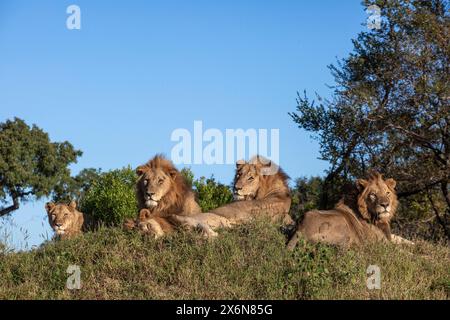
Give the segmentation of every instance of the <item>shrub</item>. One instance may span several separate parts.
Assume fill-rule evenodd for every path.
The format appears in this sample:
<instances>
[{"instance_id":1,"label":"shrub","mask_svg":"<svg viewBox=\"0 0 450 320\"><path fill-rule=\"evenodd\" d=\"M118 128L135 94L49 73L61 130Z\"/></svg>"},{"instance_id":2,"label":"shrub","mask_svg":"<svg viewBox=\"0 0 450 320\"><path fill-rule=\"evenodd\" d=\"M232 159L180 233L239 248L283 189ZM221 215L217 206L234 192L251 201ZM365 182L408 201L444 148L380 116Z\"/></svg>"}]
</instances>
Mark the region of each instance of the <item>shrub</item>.
<instances>
[{"instance_id":1,"label":"shrub","mask_svg":"<svg viewBox=\"0 0 450 320\"><path fill-rule=\"evenodd\" d=\"M104 224L108 226L116 226L121 225L126 218L135 218L138 208L135 192L135 185L137 177L134 171L129 167L100 174L98 178L93 181L91 186L80 200L80 210L84 213L92 217L95 222Z\"/></svg>"},{"instance_id":2,"label":"shrub","mask_svg":"<svg viewBox=\"0 0 450 320\"><path fill-rule=\"evenodd\" d=\"M181 169L181 173L185 179L190 188L191 186L197 194L198 198L198 202L203 212L206 212L231 202L233 199L233 195L231 189L227 186L216 181L214 177L208 178L202 177L199 179L194 179L194 175L192 171L188 168Z\"/></svg>"},{"instance_id":3,"label":"shrub","mask_svg":"<svg viewBox=\"0 0 450 320\"><path fill-rule=\"evenodd\" d=\"M194 181L193 184L194 188L198 194L198 201L201 208L203 212L206 212L231 202L233 199L233 195L229 187L223 184L216 182L213 176L207 179L203 177Z\"/></svg>"}]
</instances>

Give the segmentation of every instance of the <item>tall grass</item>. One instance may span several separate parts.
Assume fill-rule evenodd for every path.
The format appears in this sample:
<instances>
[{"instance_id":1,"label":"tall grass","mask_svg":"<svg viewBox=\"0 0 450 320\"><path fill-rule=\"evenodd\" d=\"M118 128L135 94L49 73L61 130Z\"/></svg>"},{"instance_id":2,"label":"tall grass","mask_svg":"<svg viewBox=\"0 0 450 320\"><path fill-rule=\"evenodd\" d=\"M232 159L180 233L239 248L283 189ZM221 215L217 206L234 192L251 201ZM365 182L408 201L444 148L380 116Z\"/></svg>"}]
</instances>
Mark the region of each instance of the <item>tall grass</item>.
<instances>
[{"instance_id":1,"label":"tall grass","mask_svg":"<svg viewBox=\"0 0 450 320\"><path fill-rule=\"evenodd\" d=\"M378 244L348 251L321 244L312 244L302 241L294 252L285 250L285 239L278 229L264 221L257 221L231 230L222 230L218 238L212 241L203 240L198 234L181 232L173 236L157 240L135 233L127 233L117 228L104 228L68 241L48 242L38 249L29 252L7 253L0 251L0 299L448 299L450 290L449 251L447 247L420 242L415 247L409 247ZM66 290L67 270L69 265L80 265L82 286L80 290ZM369 290L366 285L367 277L366 270L369 265L378 265L381 271L381 290Z\"/></svg>"}]
</instances>

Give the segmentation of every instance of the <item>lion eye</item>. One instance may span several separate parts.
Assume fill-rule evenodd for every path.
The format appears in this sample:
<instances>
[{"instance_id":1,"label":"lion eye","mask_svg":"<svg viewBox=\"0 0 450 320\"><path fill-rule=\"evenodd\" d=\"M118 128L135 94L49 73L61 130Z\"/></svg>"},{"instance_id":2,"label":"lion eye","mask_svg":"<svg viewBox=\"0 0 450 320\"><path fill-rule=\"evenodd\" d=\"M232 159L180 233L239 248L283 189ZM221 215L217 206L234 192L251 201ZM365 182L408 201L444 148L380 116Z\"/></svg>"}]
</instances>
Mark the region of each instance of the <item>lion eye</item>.
<instances>
[{"instance_id":1,"label":"lion eye","mask_svg":"<svg viewBox=\"0 0 450 320\"><path fill-rule=\"evenodd\" d=\"M377 196L373 193L372 193L369 195L371 199L375 199L376 197Z\"/></svg>"},{"instance_id":2,"label":"lion eye","mask_svg":"<svg viewBox=\"0 0 450 320\"><path fill-rule=\"evenodd\" d=\"M158 182L160 184L162 184L164 180L163 179L159 179Z\"/></svg>"},{"instance_id":3,"label":"lion eye","mask_svg":"<svg viewBox=\"0 0 450 320\"><path fill-rule=\"evenodd\" d=\"M249 177L248 179L249 181L253 181L254 179L254 177Z\"/></svg>"}]
</instances>

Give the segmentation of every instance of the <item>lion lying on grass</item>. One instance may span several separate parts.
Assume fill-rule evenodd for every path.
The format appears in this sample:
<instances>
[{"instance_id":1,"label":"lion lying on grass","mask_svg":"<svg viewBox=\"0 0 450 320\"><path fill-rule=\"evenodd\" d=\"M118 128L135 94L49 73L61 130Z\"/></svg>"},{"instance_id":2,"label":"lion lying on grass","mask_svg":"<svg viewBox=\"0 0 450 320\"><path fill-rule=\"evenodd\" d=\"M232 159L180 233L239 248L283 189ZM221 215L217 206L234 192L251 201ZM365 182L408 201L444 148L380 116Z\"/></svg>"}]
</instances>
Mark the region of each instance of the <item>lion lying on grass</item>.
<instances>
[{"instance_id":1,"label":"lion lying on grass","mask_svg":"<svg viewBox=\"0 0 450 320\"><path fill-rule=\"evenodd\" d=\"M298 242L301 235L310 241L317 242L322 242L344 246L357 245L368 242L379 241L390 241L396 243L407 243L412 244L412 242L395 235L391 234L390 226L390 222L396 212L398 202L395 190L396 181L392 179L384 180L382 176L378 173L373 173L368 180L361 179L357 180L355 191L345 195L337 205L334 210L324 211L313 210L306 213L303 220L298 226L297 231L290 240L287 248L293 250Z\"/></svg>"},{"instance_id":2,"label":"lion lying on grass","mask_svg":"<svg viewBox=\"0 0 450 320\"><path fill-rule=\"evenodd\" d=\"M236 166L236 172L234 182L234 188L235 202L226 205L213 210L211 212L195 214L190 216L172 216L169 218L174 224L185 227L189 229L200 229L209 237L218 235L215 231L220 228L228 228L234 225L247 222L256 217L262 216L266 216L270 218L272 222L279 222L284 225L289 225L294 223L289 214L291 202L290 191L287 183L288 177L277 165L270 161L257 155L248 162L242 161L238 162Z\"/></svg>"},{"instance_id":3,"label":"lion lying on grass","mask_svg":"<svg viewBox=\"0 0 450 320\"><path fill-rule=\"evenodd\" d=\"M136 187L136 192L139 208L139 214L136 220L128 220L124 223L124 227L129 230L136 229L146 233L151 233L158 237L166 233L171 233L174 229L167 217L172 216L197 214L201 212L201 208L196 201L194 192L190 188L181 174L175 167L172 162L166 159L162 155L157 155L144 165L138 167L136 171L139 176Z\"/></svg>"},{"instance_id":4,"label":"lion lying on grass","mask_svg":"<svg viewBox=\"0 0 450 320\"><path fill-rule=\"evenodd\" d=\"M84 214L76 209L77 207L76 202L72 201L69 205L63 204L56 204L51 202L46 204L45 206L51 228L55 231L56 238L61 239L68 239L73 237L81 233L86 230L86 226Z\"/></svg>"}]
</instances>

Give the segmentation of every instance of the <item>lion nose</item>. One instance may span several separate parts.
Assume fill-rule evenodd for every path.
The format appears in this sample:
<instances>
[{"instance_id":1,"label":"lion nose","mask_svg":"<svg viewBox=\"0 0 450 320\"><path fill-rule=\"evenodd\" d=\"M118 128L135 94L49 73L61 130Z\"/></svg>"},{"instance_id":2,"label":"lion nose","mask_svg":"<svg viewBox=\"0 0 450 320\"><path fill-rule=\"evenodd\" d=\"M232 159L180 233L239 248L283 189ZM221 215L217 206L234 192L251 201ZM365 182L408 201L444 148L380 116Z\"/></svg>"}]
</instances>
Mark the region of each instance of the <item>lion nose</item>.
<instances>
[{"instance_id":1,"label":"lion nose","mask_svg":"<svg viewBox=\"0 0 450 320\"><path fill-rule=\"evenodd\" d=\"M389 203L387 202L383 202L379 204L385 209L387 209L387 208L389 205Z\"/></svg>"},{"instance_id":2,"label":"lion nose","mask_svg":"<svg viewBox=\"0 0 450 320\"><path fill-rule=\"evenodd\" d=\"M151 197L156 193L152 192L147 192L147 194L146 192L147 196Z\"/></svg>"},{"instance_id":3,"label":"lion nose","mask_svg":"<svg viewBox=\"0 0 450 320\"><path fill-rule=\"evenodd\" d=\"M235 192L238 192L242 190L242 187L237 187L237 185L235 188Z\"/></svg>"},{"instance_id":4,"label":"lion nose","mask_svg":"<svg viewBox=\"0 0 450 320\"><path fill-rule=\"evenodd\" d=\"M62 225L62 223L58 222L57 222L54 224L58 227L61 227Z\"/></svg>"}]
</instances>

